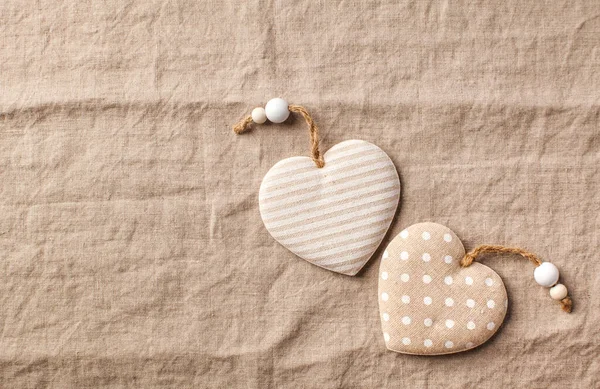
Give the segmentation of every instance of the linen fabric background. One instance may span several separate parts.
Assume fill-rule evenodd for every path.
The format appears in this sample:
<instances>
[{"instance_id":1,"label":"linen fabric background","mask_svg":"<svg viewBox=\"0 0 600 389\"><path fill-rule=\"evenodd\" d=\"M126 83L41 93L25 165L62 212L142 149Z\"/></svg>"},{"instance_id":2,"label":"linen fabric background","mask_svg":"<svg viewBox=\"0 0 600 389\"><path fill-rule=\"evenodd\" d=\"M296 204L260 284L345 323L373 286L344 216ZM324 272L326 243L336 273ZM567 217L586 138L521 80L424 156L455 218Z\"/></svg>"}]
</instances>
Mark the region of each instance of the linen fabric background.
<instances>
[{"instance_id":1,"label":"linen fabric background","mask_svg":"<svg viewBox=\"0 0 600 389\"><path fill-rule=\"evenodd\" d=\"M592 388L600 386L600 299L600 262L598 258L600 215L600 6L596 0L554 1L300 1L54 0L5 0L0 3L0 383L1 388L351 388L418 387L428 388L563 387ZM328 272L295 257L268 234L259 216L257 196L262 176L281 158L308 154L308 138L304 121L295 118L282 125L264 125L247 134L234 136L230 125L275 95L307 107L322 130L322 151L346 139L362 139L376 144L390 155L402 179L401 204L392 227L375 256L355 278ZM468 249L483 243L522 246L557 264L575 302L573 314L565 314L534 281L532 264L515 257L489 257L483 261L503 277L510 300L506 321L493 339L471 352L439 357L410 357L385 350L376 300L379 256L391 239L405 227L421 221L436 221L454 230Z\"/></svg>"}]
</instances>

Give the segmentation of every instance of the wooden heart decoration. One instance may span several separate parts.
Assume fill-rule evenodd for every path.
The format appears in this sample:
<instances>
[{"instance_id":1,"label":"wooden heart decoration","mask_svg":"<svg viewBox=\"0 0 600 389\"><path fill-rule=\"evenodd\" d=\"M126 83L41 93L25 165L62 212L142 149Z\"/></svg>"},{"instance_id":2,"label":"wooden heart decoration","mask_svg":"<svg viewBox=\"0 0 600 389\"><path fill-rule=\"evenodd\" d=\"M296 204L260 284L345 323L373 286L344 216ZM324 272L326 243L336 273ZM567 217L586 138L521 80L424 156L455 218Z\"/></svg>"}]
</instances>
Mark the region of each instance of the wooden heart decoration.
<instances>
[{"instance_id":1,"label":"wooden heart decoration","mask_svg":"<svg viewBox=\"0 0 600 389\"><path fill-rule=\"evenodd\" d=\"M464 247L455 233L446 227L435 223L421 223L410 226L393 239L384 252L380 266L379 283L379 305L385 344L389 350L407 354L426 355L450 354L471 349L486 342L499 328L506 314L508 301L505 287L499 275L488 267L476 262L465 268L460 266L459 261L465 254Z\"/></svg>"},{"instance_id":2,"label":"wooden heart decoration","mask_svg":"<svg viewBox=\"0 0 600 389\"><path fill-rule=\"evenodd\" d=\"M355 275L368 261L383 239L395 214L399 202L400 184L398 175L392 161L384 151L369 142L358 140L349 140L335 145L323 155L325 166L319 169L309 157L291 157L278 162L268 172L262 181L259 193L259 206L262 219L268 231L278 242L298 256L313 264L332 271L348 275Z\"/></svg>"}]
</instances>

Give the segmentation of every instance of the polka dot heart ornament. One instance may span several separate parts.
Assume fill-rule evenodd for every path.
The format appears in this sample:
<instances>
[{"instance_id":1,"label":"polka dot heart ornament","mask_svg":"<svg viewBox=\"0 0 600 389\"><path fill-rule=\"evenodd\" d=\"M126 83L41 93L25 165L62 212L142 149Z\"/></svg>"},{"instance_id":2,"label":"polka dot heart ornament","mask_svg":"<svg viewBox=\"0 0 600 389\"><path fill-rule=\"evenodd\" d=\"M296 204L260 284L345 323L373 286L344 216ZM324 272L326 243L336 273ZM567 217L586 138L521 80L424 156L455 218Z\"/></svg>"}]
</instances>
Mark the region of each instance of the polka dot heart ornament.
<instances>
[{"instance_id":1,"label":"polka dot heart ornament","mask_svg":"<svg viewBox=\"0 0 600 389\"><path fill-rule=\"evenodd\" d=\"M558 284L559 272L553 264L541 261L537 256L521 249L501 246L480 246L466 254L463 245L455 233L446 227L435 223L421 223L410 226L393 239L384 252L380 266L379 289L379 304L384 341L388 349L404 354L431 355L449 354L469 350L482 344L492 337L504 320L508 304L507 293L502 280L496 272L486 266L473 261L481 255L492 253L505 254L518 254L535 264L534 278L541 286L550 287L550 296L559 301L564 311L570 312L572 304L564 285Z\"/></svg>"},{"instance_id":2,"label":"polka dot heart ornament","mask_svg":"<svg viewBox=\"0 0 600 389\"><path fill-rule=\"evenodd\" d=\"M283 99L277 98L269 101L264 108L255 108L252 113L233 127L235 133L240 134L248 130L252 123L262 124L268 120L274 123L283 123L292 112L302 115L309 127L311 157L296 156L279 161L265 175L259 190L259 209L265 227L277 241L296 255L317 266L346 275L356 275L368 261L382 241L393 219L399 202L400 184L396 169L387 154L377 146L363 140L348 140L335 145L322 155L319 148L319 130L305 108L297 105L290 105Z\"/></svg>"}]
</instances>

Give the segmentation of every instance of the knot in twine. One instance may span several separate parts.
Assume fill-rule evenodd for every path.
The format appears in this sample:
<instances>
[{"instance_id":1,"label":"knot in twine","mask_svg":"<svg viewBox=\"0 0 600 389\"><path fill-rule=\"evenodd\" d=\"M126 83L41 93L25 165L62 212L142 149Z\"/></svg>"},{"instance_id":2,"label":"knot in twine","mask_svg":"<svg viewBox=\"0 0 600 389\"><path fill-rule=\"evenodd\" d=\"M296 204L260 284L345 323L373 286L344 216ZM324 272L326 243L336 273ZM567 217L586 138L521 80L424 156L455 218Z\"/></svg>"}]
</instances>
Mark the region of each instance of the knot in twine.
<instances>
[{"instance_id":1,"label":"knot in twine","mask_svg":"<svg viewBox=\"0 0 600 389\"><path fill-rule=\"evenodd\" d=\"M467 267L471 265L475 259L482 255L491 253L502 254L514 254L519 255L533 263L536 267L541 265L543 263L538 256L521 248L508 247L497 245L480 245L465 255L460 261L460 265L463 267ZM572 311L573 303L571 297L567 296L560 301L562 310L568 313Z\"/></svg>"},{"instance_id":2,"label":"knot in twine","mask_svg":"<svg viewBox=\"0 0 600 389\"><path fill-rule=\"evenodd\" d=\"M305 108L299 105L294 105L290 104L288 108L290 112L300 113L303 117L308 126L310 139L310 148L311 158L318 168L323 168L325 164L324 160L319 148L319 130L311 116ZM253 121L251 115L249 115L233 126L233 131L237 134L241 134L249 130Z\"/></svg>"}]
</instances>

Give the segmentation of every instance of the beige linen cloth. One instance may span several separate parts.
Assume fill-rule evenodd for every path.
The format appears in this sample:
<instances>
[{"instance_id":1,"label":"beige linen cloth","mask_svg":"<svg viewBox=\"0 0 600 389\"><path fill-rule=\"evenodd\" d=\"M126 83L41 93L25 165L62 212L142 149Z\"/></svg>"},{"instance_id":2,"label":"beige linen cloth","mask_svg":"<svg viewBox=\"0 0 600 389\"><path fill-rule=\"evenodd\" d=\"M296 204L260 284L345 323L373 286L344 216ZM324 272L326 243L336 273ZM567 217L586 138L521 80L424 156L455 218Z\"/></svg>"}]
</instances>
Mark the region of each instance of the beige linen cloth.
<instances>
[{"instance_id":1,"label":"beige linen cloth","mask_svg":"<svg viewBox=\"0 0 600 389\"><path fill-rule=\"evenodd\" d=\"M2 0L0 7L0 388L499 388L600 388L600 255L600 6L597 1L357 1L27 0ZM401 175L401 206L383 245L356 278L334 274L297 258L269 236L260 218L256 197L262 177L279 159L309 153L305 124L298 117L282 125L264 125L247 134L234 136L230 125L275 95L307 107L321 128L323 151L346 139L362 139L376 144L389 154ZM557 264L574 300L574 313L566 315L534 281L532 265L519 258L488 257L484 261L504 278L510 301L506 321L494 338L471 352L439 357L415 357L389 352L384 345L377 305L377 275L382 248L407 225L432 220L453 229L469 249L484 243L522 246Z\"/></svg>"}]
</instances>

